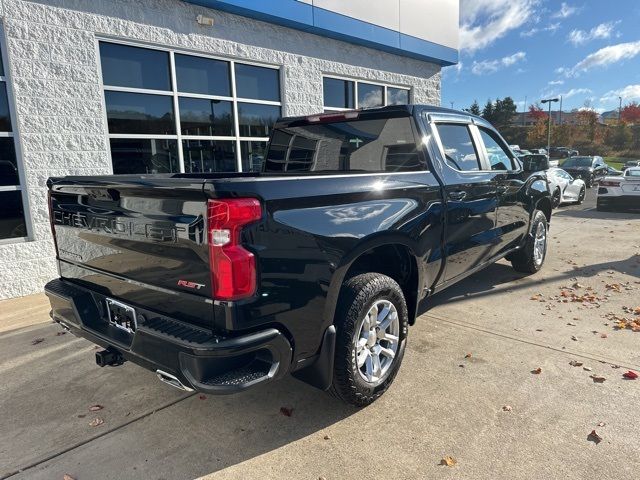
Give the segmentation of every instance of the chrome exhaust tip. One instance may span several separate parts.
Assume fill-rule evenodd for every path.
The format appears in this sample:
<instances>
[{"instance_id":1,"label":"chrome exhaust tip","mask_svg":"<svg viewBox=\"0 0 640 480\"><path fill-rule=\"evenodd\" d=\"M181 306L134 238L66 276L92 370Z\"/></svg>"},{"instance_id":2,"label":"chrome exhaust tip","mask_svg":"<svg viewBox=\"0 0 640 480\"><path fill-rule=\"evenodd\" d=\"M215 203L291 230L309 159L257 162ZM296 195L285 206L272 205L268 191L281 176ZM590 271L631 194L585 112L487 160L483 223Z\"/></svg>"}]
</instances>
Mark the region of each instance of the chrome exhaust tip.
<instances>
[{"instance_id":1,"label":"chrome exhaust tip","mask_svg":"<svg viewBox=\"0 0 640 480\"><path fill-rule=\"evenodd\" d=\"M159 380L175 388L179 389L183 391L192 392L195 390L184 385L178 378L173 375L168 373L161 370L156 370L156 374Z\"/></svg>"}]
</instances>

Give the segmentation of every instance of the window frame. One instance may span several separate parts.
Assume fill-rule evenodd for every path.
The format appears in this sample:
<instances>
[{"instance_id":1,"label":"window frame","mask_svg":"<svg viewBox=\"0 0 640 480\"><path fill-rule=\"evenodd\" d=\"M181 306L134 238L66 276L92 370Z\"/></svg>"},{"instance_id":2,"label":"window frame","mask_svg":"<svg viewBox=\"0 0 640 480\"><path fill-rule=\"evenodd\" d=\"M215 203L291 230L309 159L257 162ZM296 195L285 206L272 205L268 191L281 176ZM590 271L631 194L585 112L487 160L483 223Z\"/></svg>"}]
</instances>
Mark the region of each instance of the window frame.
<instances>
[{"instance_id":1,"label":"window frame","mask_svg":"<svg viewBox=\"0 0 640 480\"><path fill-rule=\"evenodd\" d=\"M436 141L441 161L444 165L458 173L466 175L477 175L483 172L487 172L486 160L483 155L479 147L479 134L473 130L474 125L466 119L452 117L448 118L439 119L431 123L433 135ZM439 128L440 125L453 125L465 127L467 130L477 158L478 170L461 170L449 164L446 160L444 145L441 138Z\"/></svg>"},{"instance_id":2,"label":"window frame","mask_svg":"<svg viewBox=\"0 0 640 480\"><path fill-rule=\"evenodd\" d=\"M322 103L324 112L338 112L349 111L355 109L359 109L359 90L358 85L361 83L383 87L384 89L383 93L384 97L382 106L389 106L388 101L388 89L391 88L409 91L408 94L409 103L411 103L413 92L413 88L410 86L386 83L367 79L341 76L325 73L323 73L321 77L323 93L323 99ZM329 107L325 105L324 90L324 78L353 82L354 84L354 109L349 108ZM380 107L370 107L373 108L382 108Z\"/></svg>"},{"instance_id":3,"label":"window frame","mask_svg":"<svg viewBox=\"0 0 640 480\"><path fill-rule=\"evenodd\" d=\"M195 140L228 141L233 142L236 156L236 172L243 172L241 146L241 142L268 142L270 137L260 137L240 136L240 129L238 111L238 103L245 103L275 106L279 107L282 116L284 94L283 87L283 65L260 62L214 55L197 51L128 40L106 36L96 36L95 47L97 56L99 83L102 93L102 102L109 156L112 160L110 141L113 138L150 139L168 139L177 141L177 147L179 166L179 173L186 173L183 149L183 140ZM171 90L163 91L131 87L122 87L105 85L103 81L102 66L100 54L100 42L113 43L122 45L166 52L169 54L169 63ZM105 95L105 91L115 91L168 96L174 99L172 103L176 130L176 134L167 135L145 134L113 134L108 132L108 121ZM226 96L180 92L178 89L175 60L175 54L185 55L214 60L228 62L231 87L231 96ZM209 100L230 101L232 105L234 136L224 136L188 135L182 134L179 104L179 98L195 98ZM237 96L237 89L235 71L235 64L241 64L271 69L277 71L280 101L252 99Z\"/></svg>"},{"instance_id":4,"label":"window frame","mask_svg":"<svg viewBox=\"0 0 640 480\"><path fill-rule=\"evenodd\" d=\"M22 160L22 151L14 101L14 93L11 82L11 67L8 60L7 44L5 34L4 25L0 21L0 53L4 71L4 75L0 76L0 83L4 83L6 88L11 129L11 132L0 132L0 137L5 138L11 138L13 142L19 179L18 185L14 185L0 186L0 192L8 192L19 191L21 195L23 213L26 231L26 236L0 239L0 245L28 242L34 240L34 234L31 213L29 206L28 190L26 186L26 180L24 166Z\"/></svg>"},{"instance_id":5,"label":"window frame","mask_svg":"<svg viewBox=\"0 0 640 480\"><path fill-rule=\"evenodd\" d=\"M498 132L486 126L473 124L471 130L472 130L472 134L477 135L476 141L481 148L479 148L479 153L483 160L481 161L482 171L488 171L500 173L501 172L512 172L518 170L516 160L508 145ZM481 135L481 130L484 130L490 137L493 132L497 137L497 139L493 138L503 150L511 162L511 169L493 169L489 159L489 155Z\"/></svg>"}]
</instances>

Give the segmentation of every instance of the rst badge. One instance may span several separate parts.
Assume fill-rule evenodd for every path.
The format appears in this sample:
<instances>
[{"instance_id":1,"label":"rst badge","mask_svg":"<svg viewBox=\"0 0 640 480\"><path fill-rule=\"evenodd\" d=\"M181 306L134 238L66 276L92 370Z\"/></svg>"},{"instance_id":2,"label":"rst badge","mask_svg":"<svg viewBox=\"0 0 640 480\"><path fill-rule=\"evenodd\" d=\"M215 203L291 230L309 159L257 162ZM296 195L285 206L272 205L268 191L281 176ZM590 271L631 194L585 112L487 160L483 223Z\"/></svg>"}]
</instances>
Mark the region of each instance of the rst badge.
<instances>
[{"instance_id":1,"label":"rst badge","mask_svg":"<svg viewBox=\"0 0 640 480\"><path fill-rule=\"evenodd\" d=\"M198 290L205 287L205 285L185 280L178 280L177 285L181 287L184 287Z\"/></svg>"}]
</instances>

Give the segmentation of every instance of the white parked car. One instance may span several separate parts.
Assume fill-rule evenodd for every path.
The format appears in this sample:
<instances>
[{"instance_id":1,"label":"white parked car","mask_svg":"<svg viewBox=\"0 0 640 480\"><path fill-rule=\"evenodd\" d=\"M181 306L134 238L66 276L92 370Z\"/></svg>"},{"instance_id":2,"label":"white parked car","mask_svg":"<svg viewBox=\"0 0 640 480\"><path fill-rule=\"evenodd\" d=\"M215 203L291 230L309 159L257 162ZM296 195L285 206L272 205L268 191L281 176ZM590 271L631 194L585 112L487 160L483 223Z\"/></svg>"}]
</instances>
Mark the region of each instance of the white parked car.
<instances>
[{"instance_id":1,"label":"white parked car","mask_svg":"<svg viewBox=\"0 0 640 480\"><path fill-rule=\"evenodd\" d=\"M612 176L606 177L600 181L598 190L597 201L597 210L604 211L617 209L622 210L633 210L640 211L640 166L626 169L621 176Z\"/></svg>"},{"instance_id":2,"label":"white parked car","mask_svg":"<svg viewBox=\"0 0 640 480\"><path fill-rule=\"evenodd\" d=\"M584 181L580 179L575 179L568 173L562 169L554 167L550 168L546 171L552 197L553 209L564 203L574 203L581 204L585 198L586 190L586 186Z\"/></svg>"}]
</instances>

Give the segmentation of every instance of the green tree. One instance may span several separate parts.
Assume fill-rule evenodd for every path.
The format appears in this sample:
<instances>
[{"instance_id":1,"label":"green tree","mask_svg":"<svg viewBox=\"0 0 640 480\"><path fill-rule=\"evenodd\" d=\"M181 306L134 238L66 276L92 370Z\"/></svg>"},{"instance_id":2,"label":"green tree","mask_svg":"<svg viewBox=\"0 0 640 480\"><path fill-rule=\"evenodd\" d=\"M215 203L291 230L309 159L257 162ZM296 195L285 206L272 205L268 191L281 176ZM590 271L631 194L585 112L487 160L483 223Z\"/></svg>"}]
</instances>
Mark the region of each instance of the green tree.
<instances>
[{"instance_id":1,"label":"green tree","mask_svg":"<svg viewBox=\"0 0 640 480\"><path fill-rule=\"evenodd\" d=\"M495 119L495 115L494 106L490 99L489 99L485 105L482 111L482 117L486 120L491 123L493 123Z\"/></svg>"},{"instance_id":2,"label":"green tree","mask_svg":"<svg viewBox=\"0 0 640 480\"><path fill-rule=\"evenodd\" d=\"M473 103L468 109L469 113L474 114L472 115L480 116L482 112L476 99Z\"/></svg>"},{"instance_id":3,"label":"green tree","mask_svg":"<svg viewBox=\"0 0 640 480\"><path fill-rule=\"evenodd\" d=\"M515 103L511 97L508 96L501 100L497 98L494 109L494 125L500 128L508 126L512 121L517 111L517 107Z\"/></svg>"}]
</instances>

